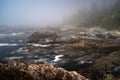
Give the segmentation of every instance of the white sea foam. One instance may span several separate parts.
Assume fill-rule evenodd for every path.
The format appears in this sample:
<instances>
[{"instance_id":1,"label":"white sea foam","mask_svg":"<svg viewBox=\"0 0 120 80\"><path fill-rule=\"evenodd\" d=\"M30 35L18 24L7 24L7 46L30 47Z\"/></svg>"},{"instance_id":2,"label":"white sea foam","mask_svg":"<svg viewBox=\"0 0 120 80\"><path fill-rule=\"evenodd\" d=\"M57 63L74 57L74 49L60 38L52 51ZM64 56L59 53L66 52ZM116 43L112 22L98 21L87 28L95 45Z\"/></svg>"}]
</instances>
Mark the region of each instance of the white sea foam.
<instances>
[{"instance_id":1,"label":"white sea foam","mask_svg":"<svg viewBox=\"0 0 120 80\"><path fill-rule=\"evenodd\" d=\"M69 36L72 38L76 38L76 36L72 35Z\"/></svg>"},{"instance_id":2,"label":"white sea foam","mask_svg":"<svg viewBox=\"0 0 120 80\"><path fill-rule=\"evenodd\" d=\"M13 33L7 34L9 33L1 34L0 33L0 37L12 36L16 36L25 34L26 33L18 32L17 33Z\"/></svg>"},{"instance_id":3,"label":"white sea foam","mask_svg":"<svg viewBox=\"0 0 120 80\"><path fill-rule=\"evenodd\" d=\"M16 33L12 33L9 35L17 36L18 35L22 35L26 33L18 32Z\"/></svg>"},{"instance_id":4,"label":"white sea foam","mask_svg":"<svg viewBox=\"0 0 120 80\"><path fill-rule=\"evenodd\" d=\"M0 34L0 37L2 37L6 35L7 34Z\"/></svg>"},{"instance_id":5,"label":"white sea foam","mask_svg":"<svg viewBox=\"0 0 120 80\"><path fill-rule=\"evenodd\" d=\"M61 44L53 44L53 46L59 46Z\"/></svg>"},{"instance_id":6,"label":"white sea foam","mask_svg":"<svg viewBox=\"0 0 120 80\"><path fill-rule=\"evenodd\" d=\"M22 56L18 56L20 57L13 56L15 57L8 57L5 59L9 60L20 59L25 58Z\"/></svg>"},{"instance_id":7,"label":"white sea foam","mask_svg":"<svg viewBox=\"0 0 120 80\"><path fill-rule=\"evenodd\" d=\"M60 60L60 57L63 57L63 55L56 55L54 60L52 61L56 62Z\"/></svg>"},{"instance_id":8,"label":"white sea foam","mask_svg":"<svg viewBox=\"0 0 120 80\"><path fill-rule=\"evenodd\" d=\"M17 52L23 52L21 51L25 52L28 52L30 50L26 49L23 49L26 47L22 47L18 49Z\"/></svg>"},{"instance_id":9,"label":"white sea foam","mask_svg":"<svg viewBox=\"0 0 120 80\"><path fill-rule=\"evenodd\" d=\"M38 47L50 47L52 45L50 44L43 44L45 45L41 44L30 43L27 45L30 45Z\"/></svg>"},{"instance_id":10,"label":"white sea foam","mask_svg":"<svg viewBox=\"0 0 120 80\"><path fill-rule=\"evenodd\" d=\"M0 47L7 46L18 46L18 44L14 44L6 43L0 43Z\"/></svg>"},{"instance_id":11,"label":"white sea foam","mask_svg":"<svg viewBox=\"0 0 120 80\"><path fill-rule=\"evenodd\" d=\"M34 58L39 58L39 56L37 55L35 55Z\"/></svg>"},{"instance_id":12,"label":"white sea foam","mask_svg":"<svg viewBox=\"0 0 120 80\"><path fill-rule=\"evenodd\" d=\"M15 54L15 52L11 52L11 54Z\"/></svg>"},{"instance_id":13,"label":"white sea foam","mask_svg":"<svg viewBox=\"0 0 120 80\"><path fill-rule=\"evenodd\" d=\"M95 36L98 34L100 34L106 36L110 33L106 30L98 27L96 28L92 28L88 31L90 35Z\"/></svg>"},{"instance_id":14,"label":"white sea foam","mask_svg":"<svg viewBox=\"0 0 120 80\"><path fill-rule=\"evenodd\" d=\"M90 64L94 62L90 61L81 60L79 63L80 64L86 64L84 63Z\"/></svg>"},{"instance_id":15,"label":"white sea foam","mask_svg":"<svg viewBox=\"0 0 120 80\"><path fill-rule=\"evenodd\" d=\"M45 59L38 59L33 61L36 62L42 62L47 63L46 59L47 60L48 59L43 58Z\"/></svg>"}]
</instances>

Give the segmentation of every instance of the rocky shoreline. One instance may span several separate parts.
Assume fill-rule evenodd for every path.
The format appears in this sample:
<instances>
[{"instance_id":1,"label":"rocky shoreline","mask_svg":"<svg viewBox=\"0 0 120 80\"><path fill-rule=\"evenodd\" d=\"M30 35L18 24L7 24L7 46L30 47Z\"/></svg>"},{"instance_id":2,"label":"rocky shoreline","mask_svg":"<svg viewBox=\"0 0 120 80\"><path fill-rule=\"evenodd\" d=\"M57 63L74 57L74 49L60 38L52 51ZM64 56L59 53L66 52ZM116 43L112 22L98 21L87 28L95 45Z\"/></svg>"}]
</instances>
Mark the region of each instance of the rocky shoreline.
<instances>
[{"instance_id":1,"label":"rocky shoreline","mask_svg":"<svg viewBox=\"0 0 120 80\"><path fill-rule=\"evenodd\" d=\"M88 79L82 76L76 72L75 71L69 72L65 70L62 68L56 68L51 65L47 64L26 64L22 62L18 61L12 61L7 64L0 64L0 80L88 80Z\"/></svg>"},{"instance_id":2,"label":"rocky shoreline","mask_svg":"<svg viewBox=\"0 0 120 80\"><path fill-rule=\"evenodd\" d=\"M90 29L90 30L86 32L81 31L79 34L75 32L72 31L72 33L65 33L64 31L60 33L56 34L56 33L49 33L50 37L51 36L54 34L54 37L51 37L50 41L52 42L46 42L46 39L48 39L48 37L44 36L45 37L41 39L44 39L42 43L40 43L39 38L37 42L35 42L31 39L33 39L37 36L39 36L40 39L41 33L38 32L37 35L35 35L36 33L36 32L28 38L31 42L39 44L50 44L52 43L59 44L58 46L54 46L51 48L44 48L40 46L37 46L36 49L35 48L35 47L36 46L31 46L27 48L29 51L34 50L32 51L36 50L40 50L40 54L44 55L48 54L51 56L58 55L62 55L58 61L55 62L57 63L51 63L55 66L62 67L66 69L71 71L74 70L82 74L88 78L92 80L99 80L97 79L105 80L109 79L108 76L108 75L112 76L113 79L117 78L116 80L119 78L120 78L120 72L119 74L120 67L119 69L120 64L118 62L120 61L119 57L120 57L119 53L120 53L120 45L119 35L117 35L108 31L101 29ZM42 33L42 38L43 36L43 34L48 34L48 32L46 33ZM31 47L33 47L34 49L31 49ZM45 52L43 51L46 51L47 50L46 54ZM54 58L53 61L51 62L54 62ZM60 34L59 35L59 36L56 35ZM53 52L48 52L51 51ZM63 34L64 32L64 36ZM45 54L43 54L44 52Z\"/></svg>"},{"instance_id":3,"label":"rocky shoreline","mask_svg":"<svg viewBox=\"0 0 120 80\"><path fill-rule=\"evenodd\" d=\"M119 60L120 54L120 35L116 34L118 33L113 33L113 32L100 29L96 30L97 29L93 30L89 29L91 30L84 32L86 31L75 32L72 30L68 32L64 31L59 31L58 33L54 32L35 32L29 37L27 39L28 46L21 49L19 53L26 54L26 55L29 54L33 55L28 57L29 58L20 59L23 61L28 64L32 64L30 63L37 64L41 63L46 64L50 64L56 67L61 67L67 70L71 71L75 71L81 74L87 78L91 80L116 80L120 79L120 58Z\"/></svg>"}]
</instances>

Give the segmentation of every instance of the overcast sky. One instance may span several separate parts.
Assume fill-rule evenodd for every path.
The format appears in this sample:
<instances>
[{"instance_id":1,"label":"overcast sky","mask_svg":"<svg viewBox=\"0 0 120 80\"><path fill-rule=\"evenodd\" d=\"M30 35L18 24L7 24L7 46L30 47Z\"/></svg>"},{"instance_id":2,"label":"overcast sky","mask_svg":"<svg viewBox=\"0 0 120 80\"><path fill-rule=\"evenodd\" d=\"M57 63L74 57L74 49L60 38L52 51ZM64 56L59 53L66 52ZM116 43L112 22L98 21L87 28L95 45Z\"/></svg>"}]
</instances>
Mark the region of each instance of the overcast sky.
<instances>
[{"instance_id":1,"label":"overcast sky","mask_svg":"<svg viewBox=\"0 0 120 80\"><path fill-rule=\"evenodd\" d=\"M56 24L61 23L62 21L76 12L81 8L86 7L90 7L91 1L93 0L0 0L0 25L16 26L21 25L40 25L44 26ZM102 0L95 0L99 3L101 3ZM105 0L108 1L110 0Z\"/></svg>"}]
</instances>

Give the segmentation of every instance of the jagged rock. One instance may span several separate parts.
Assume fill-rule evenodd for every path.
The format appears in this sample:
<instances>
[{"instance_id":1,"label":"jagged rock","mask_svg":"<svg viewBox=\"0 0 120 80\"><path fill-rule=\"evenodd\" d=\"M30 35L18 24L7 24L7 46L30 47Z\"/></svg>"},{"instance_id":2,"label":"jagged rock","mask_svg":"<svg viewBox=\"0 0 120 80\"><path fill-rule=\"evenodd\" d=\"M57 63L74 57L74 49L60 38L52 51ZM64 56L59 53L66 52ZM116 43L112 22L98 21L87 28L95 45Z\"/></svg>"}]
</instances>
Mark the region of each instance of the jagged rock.
<instances>
[{"instance_id":1,"label":"jagged rock","mask_svg":"<svg viewBox=\"0 0 120 80\"><path fill-rule=\"evenodd\" d=\"M59 37L56 33L46 32L47 33L34 32L29 38L28 36L27 42L30 43L52 43L57 42Z\"/></svg>"},{"instance_id":2,"label":"jagged rock","mask_svg":"<svg viewBox=\"0 0 120 80\"><path fill-rule=\"evenodd\" d=\"M91 49L92 50L93 49L97 52L102 52L106 51L111 52L112 51L116 51L120 49L120 47L119 43L113 40L98 40L94 39L96 40L92 39L79 39L79 42L75 43L77 42L70 44L66 44L58 46L57 49L63 49L67 51L71 51L75 50L73 51L78 50L90 50Z\"/></svg>"},{"instance_id":3,"label":"jagged rock","mask_svg":"<svg viewBox=\"0 0 120 80\"><path fill-rule=\"evenodd\" d=\"M47 64L27 64L17 61L13 61L7 64L1 64L0 67L0 80L89 80L87 79L76 72L74 71L70 71L72 72L67 71L62 68L56 68L51 65Z\"/></svg>"},{"instance_id":4,"label":"jagged rock","mask_svg":"<svg viewBox=\"0 0 120 80\"><path fill-rule=\"evenodd\" d=\"M98 27L94 27L96 28L91 28L87 31L83 32L80 32L80 35L91 37L94 37L102 39L114 39L118 38L118 35L117 34L113 35L113 33L112 33L109 31L108 31L105 29Z\"/></svg>"},{"instance_id":5,"label":"jagged rock","mask_svg":"<svg viewBox=\"0 0 120 80\"><path fill-rule=\"evenodd\" d=\"M116 52L111 53L108 55L101 58L97 59L95 63L97 63L94 65L99 66L101 66L99 68L103 69L107 68L111 68L117 66L119 66L120 65L119 61L120 63L120 51L116 51Z\"/></svg>"}]
</instances>

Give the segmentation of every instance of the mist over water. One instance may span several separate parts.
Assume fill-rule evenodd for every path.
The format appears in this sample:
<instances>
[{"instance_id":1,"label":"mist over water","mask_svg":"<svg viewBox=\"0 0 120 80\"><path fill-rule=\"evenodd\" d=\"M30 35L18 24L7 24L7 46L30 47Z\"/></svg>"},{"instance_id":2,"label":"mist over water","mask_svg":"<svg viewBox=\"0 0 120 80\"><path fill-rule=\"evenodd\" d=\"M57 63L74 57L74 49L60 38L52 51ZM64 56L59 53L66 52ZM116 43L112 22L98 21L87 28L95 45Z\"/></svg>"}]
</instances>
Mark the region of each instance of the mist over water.
<instances>
[{"instance_id":1,"label":"mist over water","mask_svg":"<svg viewBox=\"0 0 120 80\"><path fill-rule=\"evenodd\" d=\"M35 80L38 79L43 80L42 74L40 74L45 72L46 77L44 75L45 80L50 77L53 79L50 80L55 80L54 77L56 75L58 79L71 79L70 74L77 79L77 76L73 75L77 72L90 79L91 80L120 80L120 22L120 0L0 0L0 80L2 78L7 80L7 78L13 80L12 75L15 80L18 79L16 75L22 75L27 76L26 71L30 75L28 79L35 77ZM75 72L69 72L67 75L66 72L68 72L60 68L58 68L58 74L60 70L60 75L56 74L54 70L49 70L48 64L55 66L55 67L61 67L69 71L77 71ZM12 68L15 68L15 71L19 72L18 70L20 69L20 73L16 74ZM41 66L41 64L47 66L46 68ZM62 71L64 71L65 75L62 75ZM58 78L58 76L62 76L64 78ZM21 73L21 69L24 72L26 73ZM48 75L46 71L49 71ZM7 75L11 75L8 78ZM13 62L9 64L8 62ZM21 61L24 62L25 63L21 63ZM8 74L12 72L13 74ZM30 72L26 70L30 70ZM57 68L54 69L57 70Z\"/></svg>"},{"instance_id":2,"label":"mist over water","mask_svg":"<svg viewBox=\"0 0 120 80\"><path fill-rule=\"evenodd\" d=\"M95 1L93 0L74 0L76 1L72 0L59 0L61 1L57 0L50 0L52 1L47 0L43 1L43 0L42 1L36 0L19 0L21 1L15 0L1 0L0 3L0 25L15 26L38 26L36 27L54 26L64 24L62 23L66 20L81 9L89 9L91 7L92 1ZM105 1L103 0L95 0L96 3L97 1L97 5L101 6L101 4ZM108 6L111 0L108 0L104 3ZM112 4L113 3L115 2L112 0Z\"/></svg>"},{"instance_id":3,"label":"mist over water","mask_svg":"<svg viewBox=\"0 0 120 80\"><path fill-rule=\"evenodd\" d=\"M41 0L43 1L35 0L36 1L30 0L31 1L27 0L26 1L24 0L17 1L15 0L1 0L0 3L1 3L0 8L1 6L0 10L1 14L0 12L0 25L17 26L22 25L31 26L29 25L38 26L47 26L52 25L61 24L64 19L65 18L71 15L77 10L79 5L76 3L79 2L81 1L78 1L73 4L71 3L74 1L59 1L53 0L51 1L47 0L45 1Z\"/></svg>"}]
</instances>

